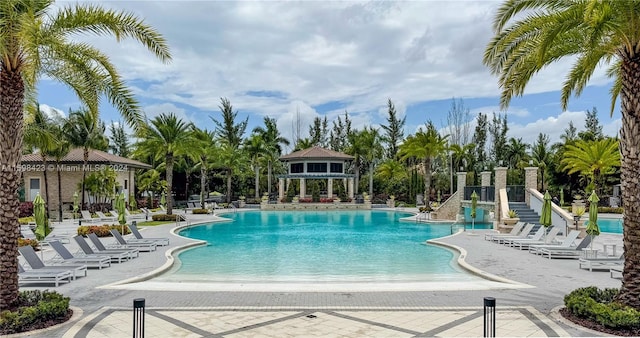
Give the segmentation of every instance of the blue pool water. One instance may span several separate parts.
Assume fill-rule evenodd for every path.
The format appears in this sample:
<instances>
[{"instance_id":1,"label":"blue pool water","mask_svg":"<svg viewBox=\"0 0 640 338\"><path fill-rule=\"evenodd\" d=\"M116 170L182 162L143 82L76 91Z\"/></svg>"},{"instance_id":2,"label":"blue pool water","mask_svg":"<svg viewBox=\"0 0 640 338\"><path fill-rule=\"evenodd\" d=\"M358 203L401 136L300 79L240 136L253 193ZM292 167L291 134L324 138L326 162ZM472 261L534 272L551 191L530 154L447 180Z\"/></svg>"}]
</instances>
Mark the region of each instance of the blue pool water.
<instances>
[{"instance_id":1,"label":"blue pool water","mask_svg":"<svg viewBox=\"0 0 640 338\"><path fill-rule=\"evenodd\" d=\"M451 224L428 224L399 221L410 214L385 211L307 211L301 212L263 211L259 212L246 212L224 215L233 221L196 226L180 231L181 236L208 241L208 245L186 250L178 255L179 265L161 279L178 281L203 280L221 282L265 281L292 282L351 281L412 281L463 280L470 276L461 271L453 261L454 254L448 250L430 245L424 245L425 240L451 235ZM476 228L487 227L480 223Z\"/></svg>"},{"instance_id":2,"label":"blue pool water","mask_svg":"<svg viewBox=\"0 0 640 338\"><path fill-rule=\"evenodd\" d=\"M615 219L599 218L597 222L601 232L613 233L622 234L623 230L622 223L622 219Z\"/></svg>"}]
</instances>

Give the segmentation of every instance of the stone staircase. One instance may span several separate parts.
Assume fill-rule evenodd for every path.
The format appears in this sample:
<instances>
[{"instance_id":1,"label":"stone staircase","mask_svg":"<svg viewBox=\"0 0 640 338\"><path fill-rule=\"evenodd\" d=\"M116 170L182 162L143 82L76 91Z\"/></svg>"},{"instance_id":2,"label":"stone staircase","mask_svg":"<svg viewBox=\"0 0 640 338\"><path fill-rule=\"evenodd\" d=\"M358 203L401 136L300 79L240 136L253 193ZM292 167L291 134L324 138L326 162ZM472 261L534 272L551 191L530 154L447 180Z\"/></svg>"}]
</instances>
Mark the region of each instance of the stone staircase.
<instances>
[{"instance_id":1,"label":"stone staircase","mask_svg":"<svg viewBox=\"0 0 640 338\"><path fill-rule=\"evenodd\" d=\"M530 223L535 224L533 231L537 231L537 229L541 226L539 222L540 220L540 215L531 209L524 203L509 202L510 209L515 210L518 214L521 222Z\"/></svg>"}]
</instances>

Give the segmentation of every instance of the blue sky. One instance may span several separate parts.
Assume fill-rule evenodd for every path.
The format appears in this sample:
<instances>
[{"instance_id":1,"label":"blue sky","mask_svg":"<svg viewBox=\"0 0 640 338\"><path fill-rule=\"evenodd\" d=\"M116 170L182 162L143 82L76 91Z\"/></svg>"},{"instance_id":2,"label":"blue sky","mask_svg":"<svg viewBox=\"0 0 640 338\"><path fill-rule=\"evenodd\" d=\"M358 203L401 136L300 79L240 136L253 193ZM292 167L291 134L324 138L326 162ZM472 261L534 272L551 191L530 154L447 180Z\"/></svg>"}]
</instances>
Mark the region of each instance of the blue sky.
<instances>
[{"instance_id":1,"label":"blue sky","mask_svg":"<svg viewBox=\"0 0 640 338\"><path fill-rule=\"evenodd\" d=\"M571 64L571 60L564 60L539 73L531 82L524 97L514 99L506 111L500 111L497 81L482 63L483 50L492 35L491 20L499 1L320 2L123 1L99 2L104 7L133 12L160 31L166 38L172 50L173 62L164 65L135 42L126 40L118 44L111 39L80 36L75 38L92 43L109 55L135 93L148 117L152 118L163 112L173 112L203 128L215 129L211 117L218 118L220 97L227 97L243 119L249 116L249 130L261 124L264 116L275 117L282 134L291 138L294 116L300 116L304 137L313 118L327 116L329 122L348 111L355 127L385 123L387 98L391 98L400 114L407 117L406 133L412 133L429 119L444 129L452 98L461 98L473 117L479 112L508 114L510 135L532 143L541 131L556 140L571 120L580 129L584 124L584 111L596 106L606 134L615 135L620 126L620 115L617 107L613 117L609 115L609 81L602 68L594 73L591 83L579 98L572 98L567 111L562 113L559 102L563 78ZM39 100L42 105L66 113L68 108L78 108L78 100L65 87L44 78L39 85ZM105 103L101 109L101 118L107 122L120 120L119 114ZM62 7L73 3L61 0L56 6Z\"/></svg>"}]
</instances>

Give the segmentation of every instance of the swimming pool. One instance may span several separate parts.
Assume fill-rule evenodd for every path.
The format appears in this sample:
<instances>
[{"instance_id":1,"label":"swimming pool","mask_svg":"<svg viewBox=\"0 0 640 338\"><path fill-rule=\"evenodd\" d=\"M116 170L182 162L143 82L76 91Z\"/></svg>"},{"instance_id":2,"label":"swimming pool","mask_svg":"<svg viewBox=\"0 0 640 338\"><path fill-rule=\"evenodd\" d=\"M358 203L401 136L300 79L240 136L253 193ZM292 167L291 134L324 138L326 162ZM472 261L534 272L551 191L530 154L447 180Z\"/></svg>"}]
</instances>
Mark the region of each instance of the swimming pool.
<instances>
[{"instance_id":1,"label":"swimming pool","mask_svg":"<svg viewBox=\"0 0 640 338\"><path fill-rule=\"evenodd\" d=\"M616 218L618 219L610 218L599 218L597 222L601 232L603 232L621 234L623 233L622 218Z\"/></svg>"},{"instance_id":2,"label":"swimming pool","mask_svg":"<svg viewBox=\"0 0 640 338\"><path fill-rule=\"evenodd\" d=\"M375 282L414 281L468 281L480 279L461 270L453 260L455 254L444 248L424 244L425 240L451 235L451 224L429 224L399 221L410 214L390 211L331 211L313 212L253 211L224 215L233 221L195 226L179 231L181 236L208 241L208 245L198 247L181 252L177 257L179 262L170 271L158 278L163 281L252 282ZM478 229L488 225L477 224Z\"/></svg>"}]
</instances>

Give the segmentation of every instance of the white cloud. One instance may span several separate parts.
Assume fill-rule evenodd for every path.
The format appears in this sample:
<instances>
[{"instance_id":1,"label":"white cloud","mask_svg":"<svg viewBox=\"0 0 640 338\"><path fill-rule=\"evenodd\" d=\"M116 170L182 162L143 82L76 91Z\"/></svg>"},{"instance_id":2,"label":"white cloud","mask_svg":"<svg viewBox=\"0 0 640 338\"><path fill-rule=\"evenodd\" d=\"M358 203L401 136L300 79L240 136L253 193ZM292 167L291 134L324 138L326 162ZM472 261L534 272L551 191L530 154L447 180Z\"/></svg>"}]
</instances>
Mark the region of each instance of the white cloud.
<instances>
[{"instance_id":1,"label":"white cloud","mask_svg":"<svg viewBox=\"0 0 640 338\"><path fill-rule=\"evenodd\" d=\"M46 114L49 118L56 119L62 119L66 118L66 115L63 110L50 106L46 104L39 104L39 109Z\"/></svg>"},{"instance_id":2,"label":"white cloud","mask_svg":"<svg viewBox=\"0 0 640 338\"><path fill-rule=\"evenodd\" d=\"M571 121L578 131L584 130L586 113L585 111L581 111L573 112L567 111L555 116L551 116L543 119L539 119L535 121L524 125L513 123L509 123L508 137L522 138L525 143L531 144L535 142L539 133L543 133L549 135L551 143L560 142L560 137L568 127ZM621 124L621 119L617 119L609 121L599 121L603 128L603 134L611 136L616 136Z\"/></svg>"}]
</instances>

